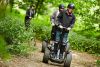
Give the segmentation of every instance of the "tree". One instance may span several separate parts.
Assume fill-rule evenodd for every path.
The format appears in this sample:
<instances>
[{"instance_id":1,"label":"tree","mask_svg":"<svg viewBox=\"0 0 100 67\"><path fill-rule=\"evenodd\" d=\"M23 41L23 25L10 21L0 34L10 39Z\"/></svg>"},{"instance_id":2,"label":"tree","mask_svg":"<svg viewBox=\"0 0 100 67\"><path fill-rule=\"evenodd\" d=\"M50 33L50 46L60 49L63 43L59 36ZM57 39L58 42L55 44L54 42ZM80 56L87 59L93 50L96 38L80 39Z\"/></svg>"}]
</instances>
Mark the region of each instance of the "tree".
<instances>
[{"instance_id":1,"label":"tree","mask_svg":"<svg viewBox=\"0 0 100 67\"><path fill-rule=\"evenodd\" d=\"M8 4L8 0L0 0L0 6L3 6L1 7L0 8L0 14L1 12L0 17L1 18L3 18L5 16L6 8Z\"/></svg>"}]
</instances>

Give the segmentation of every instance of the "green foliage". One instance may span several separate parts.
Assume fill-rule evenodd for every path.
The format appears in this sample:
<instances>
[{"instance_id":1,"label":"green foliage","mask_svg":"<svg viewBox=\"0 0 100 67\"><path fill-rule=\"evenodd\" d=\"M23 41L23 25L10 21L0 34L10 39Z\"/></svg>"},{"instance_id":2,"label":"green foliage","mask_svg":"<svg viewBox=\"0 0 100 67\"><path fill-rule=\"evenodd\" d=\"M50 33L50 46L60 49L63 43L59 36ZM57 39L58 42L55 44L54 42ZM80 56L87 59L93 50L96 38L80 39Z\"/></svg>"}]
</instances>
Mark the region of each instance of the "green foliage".
<instances>
[{"instance_id":1,"label":"green foliage","mask_svg":"<svg viewBox=\"0 0 100 67\"><path fill-rule=\"evenodd\" d=\"M18 0L10 0L11 5L13 6L14 1L15 1L15 4L19 4L18 7L25 9L31 4L33 4L35 5L38 16L30 23L32 23L30 29L31 30L25 31L24 24L21 20L25 19L19 16L18 17L16 20L15 17L16 15L13 15L13 17L7 17L3 19L5 20L0 21L0 33L3 34L7 42L8 43L17 44L12 47L12 48L16 48L14 53L24 53L27 51L26 46L21 45L19 44L23 44L25 42L31 41L31 39L33 39L35 37L41 40L50 39L50 30L51 32L50 19L49 21L50 16L48 16L50 11L52 7L57 6L62 3L67 7L68 3L74 3L76 8L74 12L75 12L76 18L76 23L74 28L74 32L71 32L70 37L69 36L72 49L83 51L85 51L91 53L100 53L99 48L100 50L100 41L99 43L100 37L100 33L99 35L100 29L100 0L68 0L24 0L21 2L18 1ZM3 2L2 4L0 3L0 6L2 5L2 7L0 7L0 11L0 17L4 17L5 15L6 8L7 4ZM26 49L25 52L24 52L24 48ZM40 14L44 14L45 15L40 15ZM20 17L20 21L19 18L19 17ZM3 0L0 1L1 2Z\"/></svg>"},{"instance_id":2,"label":"green foliage","mask_svg":"<svg viewBox=\"0 0 100 67\"><path fill-rule=\"evenodd\" d=\"M6 42L5 42L3 37L0 35L0 57L5 60L9 59L11 57L10 54L7 50Z\"/></svg>"},{"instance_id":3,"label":"green foliage","mask_svg":"<svg viewBox=\"0 0 100 67\"><path fill-rule=\"evenodd\" d=\"M32 47L28 45L30 44L26 42L29 42L33 39L35 34L34 33L32 28L30 28L27 32L25 29L24 24L21 20L20 22L20 19L16 17L16 18L9 16L5 17L1 22L0 20L0 34L2 34L3 35L5 40L6 40L7 44L9 44L9 46L8 50L13 53L16 54L17 53L22 55L26 55L28 51L29 52L32 51L28 49L31 49L35 46ZM23 44L24 43L28 44L27 45L27 46Z\"/></svg>"},{"instance_id":4,"label":"green foliage","mask_svg":"<svg viewBox=\"0 0 100 67\"><path fill-rule=\"evenodd\" d=\"M10 8L10 9L12 13L12 9L14 4L14 0L9 0Z\"/></svg>"},{"instance_id":5,"label":"green foliage","mask_svg":"<svg viewBox=\"0 0 100 67\"><path fill-rule=\"evenodd\" d=\"M0 21L1 19L1 18L5 17L6 13L6 10L7 4L6 0L0 0L0 6L3 6L1 7L0 8Z\"/></svg>"},{"instance_id":6,"label":"green foliage","mask_svg":"<svg viewBox=\"0 0 100 67\"><path fill-rule=\"evenodd\" d=\"M93 37L97 39L98 41L100 38L100 34L99 36L100 28L100 22L99 24L100 18L99 20L100 14L100 8L99 10L100 6L98 3L100 3L100 1L96 0L83 0L85 1L81 0L83 1L77 0L71 0L73 1L67 0L67 2L71 2L75 3L76 9L75 10L76 20L76 24L74 30L76 32L81 35L86 36L88 38L92 38Z\"/></svg>"},{"instance_id":7,"label":"green foliage","mask_svg":"<svg viewBox=\"0 0 100 67\"><path fill-rule=\"evenodd\" d=\"M10 45L8 48L11 53L17 55L23 56L27 56L33 51L37 49L31 44L30 46L29 43L21 43L21 45Z\"/></svg>"},{"instance_id":8,"label":"green foliage","mask_svg":"<svg viewBox=\"0 0 100 67\"><path fill-rule=\"evenodd\" d=\"M76 33L72 32L71 32L69 36L70 42L72 49L79 50L79 51L83 51L95 54L95 53L100 54L100 50L99 52L100 46L100 42L93 38L89 39Z\"/></svg>"},{"instance_id":9,"label":"green foliage","mask_svg":"<svg viewBox=\"0 0 100 67\"><path fill-rule=\"evenodd\" d=\"M97 67L99 67L100 65L100 60L97 60L96 63Z\"/></svg>"},{"instance_id":10,"label":"green foliage","mask_svg":"<svg viewBox=\"0 0 100 67\"><path fill-rule=\"evenodd\" d=\"M28 5L26 4L19 3L19 8L26 10L27 10Z\"/></svg>"},{"instance_id":11,"label":"green foliage","mask_svg":"<svg viewBox=\"0 0 100 67\"><path fill-rule=\"evenodd\" d=\"M90 29L88 30L74 31L77 33L86 37L92 39L90 38L95 38L96 40L100 40L100 34L99 33L100 31L94 31Z\"/></svg>"},{"instance_id":12,"label":"green foliage","mask_svg":"<svg viewBox=\"0 0 100 67\"><path fill-rule=\"evenodd\" d=\"M45 15L40 16L42 15L38 15L38 17L33 20L35 21L31 21L34 23L32 23L33 29L36 34L36 38L41 39L39 40L44 40L48 38L49 39L50 39L50 35L51 29L49 16Z\"/></svg>"},{"instance_id":13,"label":"green foliage","mask_svg":"<svg viewBox=\"0 0 100 67\"><path fill-rule=\"evenodd\" d=\"M10 43L11 42L15 44L22 43L25 41L27 41L33 38L34 34L32 30L26 31L23 23L21 23L23 22L19 20L11 17L5 17L7 18L3 18L5 19L1 21L0 24L0 33L4 35L8 42L10 39Z\"/></svg>"},{"instance_id":14,"label":"green foliage","mask_svg":"<svg viewBox=\"0 0 100 67\"><path fill-rule=\"evenodd\" d=\"M43 14L44 12L42 11L46 10L46 6L45 5L47 4L43 3L46 1L44 0L22 0L24 1L17 3L20 5L18 6L25 9L31 5L35 5L35 9L37 14Z\"/></svg>"}]
</instances>

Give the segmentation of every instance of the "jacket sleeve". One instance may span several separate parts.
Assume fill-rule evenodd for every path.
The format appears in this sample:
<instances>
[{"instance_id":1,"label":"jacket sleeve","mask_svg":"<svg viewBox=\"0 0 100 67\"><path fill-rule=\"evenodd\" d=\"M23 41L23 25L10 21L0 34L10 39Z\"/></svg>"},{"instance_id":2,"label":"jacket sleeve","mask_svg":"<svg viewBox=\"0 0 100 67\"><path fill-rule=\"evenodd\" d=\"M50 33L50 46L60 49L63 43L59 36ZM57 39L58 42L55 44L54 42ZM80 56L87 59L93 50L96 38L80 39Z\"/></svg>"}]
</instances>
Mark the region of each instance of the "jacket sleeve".
<instances>
[{"instance_id":1,"label":"jacket sleeve","mask_svg":"<svg viewBox=\"0 0 100 67\"><path fill-rule=\"evenodd\" d=\"M26 16L30 17L29 16L29 9L27 9L26 12Z\"/></svg>"},{"instance_id":2,"label":"jacket sleeve","mask_svg":"<svg viewBox=\"0 0 100 67\"><path fill-rule=\"evenodd\" d=\"M65 12L60 12L57 18L58 18L57 23L58 21L58 25L62 25L61 24L63 21L63 13Z\"/></svg>"},{"instance_id":3,"label":"jacket sleeve","mask_svg":"<svg viewBox=\"0 0 100 67\"><path fill-rule=\"evenodd\" d=\"M34 18L35 13L36 13L34 8L32 16Z\"/></svg>"},{"instance_id":4,"label":"jacket sleeve","mask_svg":"<svg viewBox=\"0 0 100 67\"><path fill-rule=\"evenodd\" d=\"M73 28L75 21L75 16L73 16L72 20L69 27Z\"/></svg>"},{"instance_id":5,"label":"jacket sleeve","mask_svg":"<svg viewBox=\"0 0 100 67\"><path fill-rule=\"evenodd\" d=\"M26 14L26 16L30 17L34 16L33 15L30 10L31 9L27 9Z\"/></svg>"},{"instance_id":6,"label":"jacket sleeve","mask_svg":"<svg viewBox=\"0 0 100 67\"><path fill-rule=\"evenodd\" d=\"M55 11L50 18L51 23L54 23L56 18L55 15L56 15L56 11Z\"/></svg>"}]
</instances>

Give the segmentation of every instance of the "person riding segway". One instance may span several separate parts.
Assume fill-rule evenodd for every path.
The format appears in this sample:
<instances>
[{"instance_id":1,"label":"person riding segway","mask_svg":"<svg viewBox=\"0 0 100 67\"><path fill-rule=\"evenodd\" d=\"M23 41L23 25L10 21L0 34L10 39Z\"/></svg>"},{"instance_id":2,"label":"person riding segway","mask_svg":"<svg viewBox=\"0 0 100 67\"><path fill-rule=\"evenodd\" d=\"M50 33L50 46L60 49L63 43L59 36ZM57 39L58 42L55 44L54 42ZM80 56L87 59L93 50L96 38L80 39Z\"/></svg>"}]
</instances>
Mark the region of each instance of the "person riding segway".
<instances>
[{"instance_id":1,"label":"person riding segway","mask_svg":"<svg viewBox=\"0 0 100 67\"><path fill-rule=\"evenodd\" d=\"M59 18L57 18L59 14L59 13L63 11L65 7L63 4L60 4L59 7L59 9L55 11L54 12L50 18L51 23L52 27L51 34L50 44L54 44L55 39L56 31L58 27L58 21L57 23L58 19ZM47 39L46 40L42 42L42 50L40 51L44 52L46 47L47 47L48 42Z\"/></svg>"},{"instance_id":2,"label":"person riding segway","mask_svg":"<svg viewBox=\"0 0 100 67\"><path fill-rule=\"evenodd\" d=\"M60 53L62 57L63 55L64 49L67 43L68 35L69 32L73 26L75 22L75 17L73 13L73 11L75 8L74 4L69 4L67 8L67 10L65 10L59 14L58 19L59 24L59 28L56 32L56 42L54 47L55 49L55 55L57 50L58 44L63 44L61 45L60 46Z\"/></svg>"},{"instance_id":3,"label":"person riding segway","mask_svg":"<svg viewBox=\"0 0 100 67\"><path fill-rule=\"evenodd\" d=\"M46 48L44 53L43 60L44 63L48 63L48 59L49 60L53 62L60 63L64 63L64 67L70 67L71 62L72 58L72 55L70 51L69 52L68 40L67 42L68 36L68 34L71 29L73 26L75 22L75 17L73 13L74 8L75 8L74 4L68 4L67 10L65 10L59 13L59 15L57 17L58 21L57 19L58 24L58 28L56 29L55 38L54 45L52 46L51 44L51 47L51 48L48 47ZM52 49L51 50L52 47L54 48Z\"/></svg>"}]
</instances>

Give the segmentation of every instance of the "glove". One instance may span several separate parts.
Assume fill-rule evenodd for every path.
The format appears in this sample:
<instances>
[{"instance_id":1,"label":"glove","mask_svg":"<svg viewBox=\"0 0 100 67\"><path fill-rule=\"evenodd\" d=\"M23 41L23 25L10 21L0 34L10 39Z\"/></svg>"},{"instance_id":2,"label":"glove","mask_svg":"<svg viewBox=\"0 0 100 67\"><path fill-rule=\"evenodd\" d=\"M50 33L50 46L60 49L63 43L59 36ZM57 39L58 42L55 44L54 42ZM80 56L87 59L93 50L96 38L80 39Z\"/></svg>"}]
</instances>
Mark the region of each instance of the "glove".
<instances>
[{"instance_id":1,"label":"glove","mask_svg":"<svg viewBox=\"0 0 100 67\"><path fill-rule=\"evenodd\" d=\"M58 25L60 26L58 27L62 29L64 27L62 25Z\"/></svg>"},{"instance_id":2,"label":"glove","mask_svg":"<svg viewBox=\"0 0 100 67\"><path fill-rule=\"evenodd\" d=\"M52 26L55 26L54 22L53 24L52 22Z\"/></svg>"},{"instance_id":3,"label":"glove","mask_svg":"<svg viewBox=\"0 0 100 67\"><path fill-rule=\"evenodd\" d=\"M70 26L69 28L68 26L67 30L71 30Z\"/></svg>"},{"instance_id":4,"label":"glove","mask_svg":"<svg viewBox=\"0 0 100 67\"><path fill-rule=\"evenodd\" d=\"M33 17L28 17L31 19Z\"/></svg>"}]
</instances>

